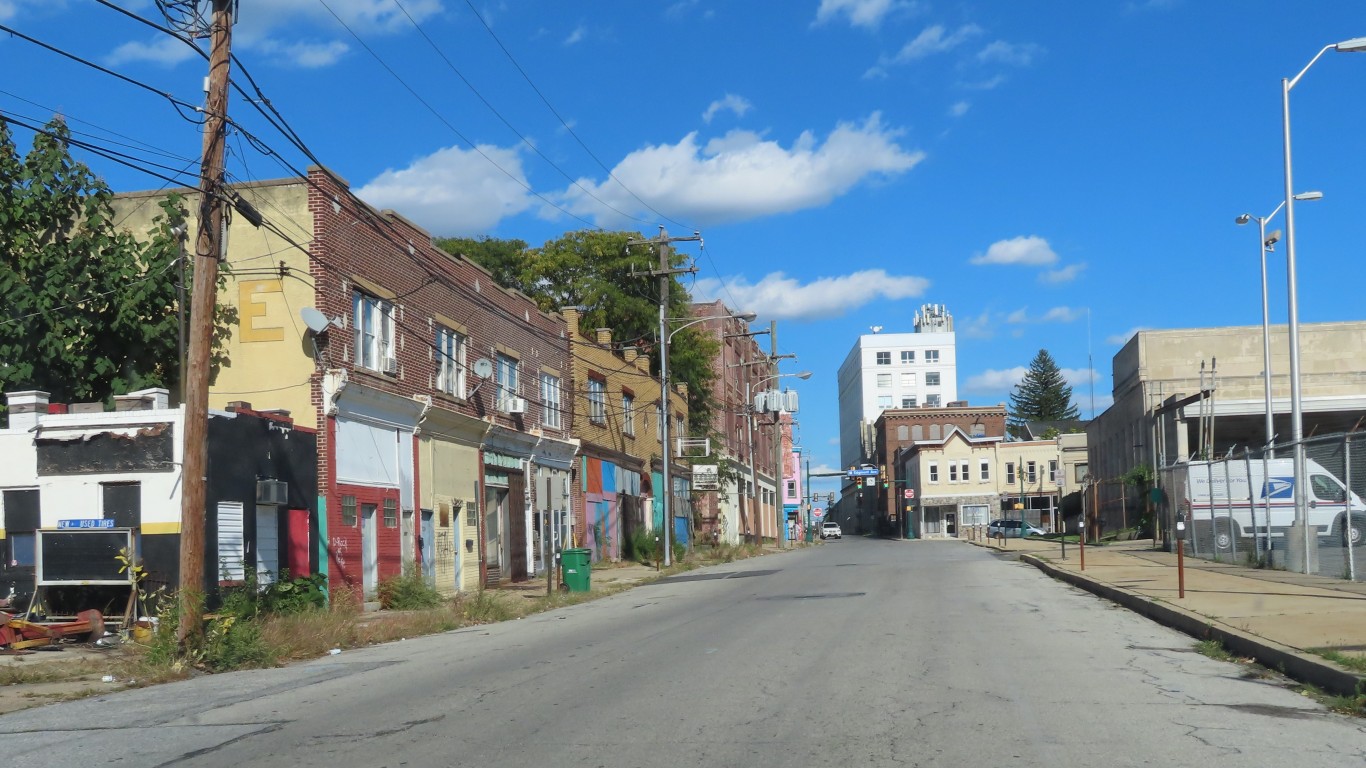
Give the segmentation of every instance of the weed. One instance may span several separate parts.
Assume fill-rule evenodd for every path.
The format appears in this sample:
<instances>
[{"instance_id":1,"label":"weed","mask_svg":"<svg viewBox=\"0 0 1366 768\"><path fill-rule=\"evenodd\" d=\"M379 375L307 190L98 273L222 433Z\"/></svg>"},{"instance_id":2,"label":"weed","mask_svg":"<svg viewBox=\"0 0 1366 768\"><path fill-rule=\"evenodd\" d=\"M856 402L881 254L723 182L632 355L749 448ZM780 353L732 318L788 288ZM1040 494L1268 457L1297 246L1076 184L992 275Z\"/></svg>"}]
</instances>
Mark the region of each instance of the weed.
<instances>
[{"instance_id":1,"label":"weed","mask_svg":"<svg viewBox=\"0 0 1366 768\"><path fill-rule=\"evenodd\" d=\"M402 575L384 579L379 582L377 590L380 603L383 608L391 610L425 610L435 608L442 604L443 598L434 588L427 584L422 572L415 568L405 568Z\"/></svg>"},{"instance_id":2,"label":"weed","mask_svg":"<svg viewBox=\"0 0 1366 768\"><path fill-rule=\"evenodd\" d=\"M513 613L506 604L491 592L482 590L471 596L458 598L455 603L455 608L465 622L469 624L478 624L495 623L513 618Z\"/></svg>"},{"instance_id":3,"label":"weed","mask_svg":"<svg viewBox=\"0 0 1366 768\"><path fill-rule=\"evenodd\" d=\"M1366 657L1349 655L1335 649L1315 649L1312 652L1325 659L1333 662L1356 673L1366 673Z\"/></svg>"},{"instance_id":4,"label":"weed","mask_svg":"<svg viewBox=\"0 0 1366 768\"><path fill-rule=\"evenodd\" d=\"M1196 651L1210 658L1221 661L1235 661L1234 655L1227 650L1219 640L1215 639L1205 639L1196 644Z\"/></svg>"}]
</instances>

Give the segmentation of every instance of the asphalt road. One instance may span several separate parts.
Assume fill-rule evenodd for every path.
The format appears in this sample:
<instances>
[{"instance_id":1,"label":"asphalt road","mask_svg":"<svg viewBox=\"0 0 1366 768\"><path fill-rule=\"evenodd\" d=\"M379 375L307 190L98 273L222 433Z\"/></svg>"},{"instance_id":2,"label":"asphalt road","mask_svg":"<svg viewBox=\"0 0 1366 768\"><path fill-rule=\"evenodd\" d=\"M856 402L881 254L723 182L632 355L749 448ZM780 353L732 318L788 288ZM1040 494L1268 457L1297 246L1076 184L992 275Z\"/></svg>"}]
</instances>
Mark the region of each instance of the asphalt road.
<instances>
[{"instance_id":1,"label":"asphalt road","mask_svg":"<svg viewBox=\"0 0 1366 768\"><path fill-rule=\"evenodd\" d=\"M1207 767L1242 759L1270 766L1346 766L1366 763L1366 723L1327 712L1304 696L1193 652L1194 641L1062 584L1008 558L958 542L890 542L848 538L822 546L698 571L597 601L514 622L395 643L281 669L215 676L0 716L0 752L14 765L357 766L888 766Z\"/></svg>"}]
</instances>

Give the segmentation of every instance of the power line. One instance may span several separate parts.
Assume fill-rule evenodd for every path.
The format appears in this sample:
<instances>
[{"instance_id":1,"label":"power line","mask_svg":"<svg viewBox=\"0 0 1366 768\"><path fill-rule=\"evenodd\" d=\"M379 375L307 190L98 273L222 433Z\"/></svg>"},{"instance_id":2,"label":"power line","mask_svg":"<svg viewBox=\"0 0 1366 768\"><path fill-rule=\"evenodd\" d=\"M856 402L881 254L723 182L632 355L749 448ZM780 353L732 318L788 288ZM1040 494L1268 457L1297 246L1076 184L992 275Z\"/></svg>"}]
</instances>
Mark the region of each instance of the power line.
<instances>
[{"instance_id":1,"label":"power line","mask_svg":"<svg viewBox=\"0 0 1366 768\"><path fill-rule=\"evenodd\" d=\"M473 142L443 116L410 85L337 14L325 0L317 0L356 41L406 90L435 117L463 142L515 183L546 204L593 229L601 229L593 223L569 211L538 192L523 180L504 168L486 153L477 143Z\"/></svg>"}]
</instances>

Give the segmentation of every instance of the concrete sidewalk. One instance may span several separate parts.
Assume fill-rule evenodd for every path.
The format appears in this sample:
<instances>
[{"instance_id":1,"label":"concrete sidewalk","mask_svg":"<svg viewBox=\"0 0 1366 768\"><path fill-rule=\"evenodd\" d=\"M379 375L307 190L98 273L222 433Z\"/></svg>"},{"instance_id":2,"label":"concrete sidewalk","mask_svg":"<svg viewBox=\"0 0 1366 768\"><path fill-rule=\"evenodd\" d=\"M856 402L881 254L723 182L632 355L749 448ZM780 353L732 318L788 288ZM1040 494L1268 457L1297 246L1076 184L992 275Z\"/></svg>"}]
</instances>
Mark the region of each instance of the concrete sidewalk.
<instances>
[{"instance_id":1,"label":"concrete sidewalk","mask_svg":"<svg viewBox=\"0 0 1366 768\"><path fill-rule=\"evenodd\" d=\"M974 545L1016 555L1051 575L1198 638L1220 640L1228 650L1337 695L1353 695L1366 690L1366 678L1310 652L1332 650L1347 656L1366 658L1366 584L1276 570L1251 568L1184 557L1185 598L1179 597L1177 554L1156 550L1148 540L1086 547L1084 571L1080 548L1069 542L1064 559L1057 541L1009 539L1005 542L971 541Z\"/></svg>"}]
</instances>

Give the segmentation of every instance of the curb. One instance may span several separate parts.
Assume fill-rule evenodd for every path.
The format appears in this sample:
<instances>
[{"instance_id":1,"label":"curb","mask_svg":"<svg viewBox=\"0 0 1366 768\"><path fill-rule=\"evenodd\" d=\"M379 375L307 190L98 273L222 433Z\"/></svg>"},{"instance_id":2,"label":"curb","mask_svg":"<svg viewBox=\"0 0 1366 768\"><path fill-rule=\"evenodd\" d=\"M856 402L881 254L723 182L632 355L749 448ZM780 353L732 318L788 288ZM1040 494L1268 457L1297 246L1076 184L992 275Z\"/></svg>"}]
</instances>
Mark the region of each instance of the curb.
<instances>
[{"instance_id":1,"label":"curb","mask_svg":"<svg viewBox=\"0 0 1366 768\"><path fill-rule=\"evenodd\" d=\"M1366 689L1366 678L1325 659L1253 634L1220 624L1217 620L1056 567L1034 555L1022 554L1020 559L1033 565L1048 575L1118 604L1145 617L1198 639L1214 639L1236 654L1255 659L1259 664L1279 671L1299 681L1339 696L1353 696Z\"/></svg>"}]
</instances>

